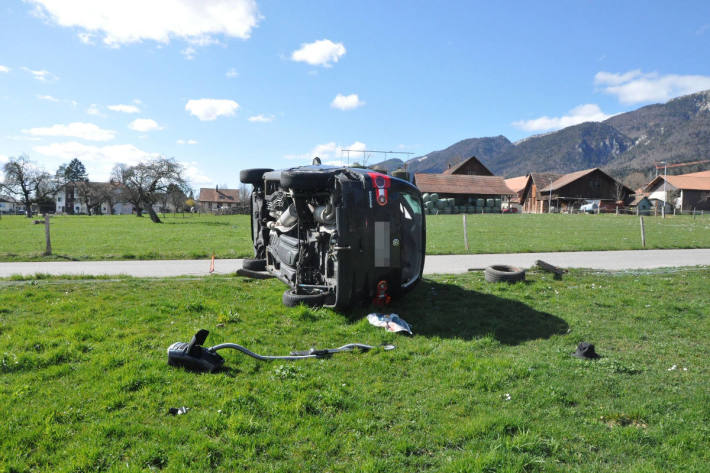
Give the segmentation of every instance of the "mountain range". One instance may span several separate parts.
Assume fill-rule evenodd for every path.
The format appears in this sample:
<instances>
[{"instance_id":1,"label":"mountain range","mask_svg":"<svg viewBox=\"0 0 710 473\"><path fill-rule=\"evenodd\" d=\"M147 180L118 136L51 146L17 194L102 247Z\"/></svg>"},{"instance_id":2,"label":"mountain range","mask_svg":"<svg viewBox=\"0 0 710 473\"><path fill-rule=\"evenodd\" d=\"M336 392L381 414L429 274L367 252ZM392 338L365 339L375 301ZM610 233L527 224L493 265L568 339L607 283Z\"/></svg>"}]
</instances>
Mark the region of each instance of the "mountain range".
<instances>
[{"instance_id":1,"label":"mountain range","mask_svg":"<svg viewBox=\"0 0 710 473\"><path fill-rule=\"evenodd\" d=\"M444 149L432 152L406 161L407 170L412 173L439 173L468 157L475 156L495 174L507 177L525 175L531 172L547 172L566 173L599 166L620 179L632 173L641 173L647 176L655 172L654 163L658 161L685 162L710 159L710 90L675 98L665 103L645 106L636 110L616 115L601 122L588 122L568 127L549 133L532 136L513 143L504 136L473 138L464 139ZM402 160L390 160L379 164L390 170L403 166ZM704 167L710 168L710 163Z\"/></svg>"}]
</instances>

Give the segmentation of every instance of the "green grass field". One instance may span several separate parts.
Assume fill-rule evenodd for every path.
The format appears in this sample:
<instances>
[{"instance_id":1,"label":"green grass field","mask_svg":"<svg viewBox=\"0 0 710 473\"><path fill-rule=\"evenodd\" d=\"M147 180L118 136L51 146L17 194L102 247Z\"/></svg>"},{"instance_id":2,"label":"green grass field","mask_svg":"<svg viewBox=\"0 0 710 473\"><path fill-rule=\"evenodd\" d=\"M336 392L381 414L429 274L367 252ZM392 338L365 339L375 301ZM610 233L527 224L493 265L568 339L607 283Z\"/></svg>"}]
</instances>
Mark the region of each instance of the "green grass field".
<instances>
[{"instance_id":1,"label":"green grass field","mask_svg":"<svg viewBox=\"0 0 710 473\"><path fill-rule=\"evenodd\" d=\"M153 224L147 217L121 216L60 216L51 218L51 232L54 257L42 257L45 241L43 225L33 225L31 220L21 216L5 216L0 219L0 261L50 260L153 259L176 259L209 258L213 253L219 258L248 257L252 255L249 218L245 216L167 215L162 225ZM510 215L484 214L468 216L469 253L486 253L641 249L639 218L630 216L600 215ZM710 248L710 215L694 218L687 216L645 218L647 248ZM465 254L461 215L427 216L427 250L429 254Z\"/></svg>"},{"instance_id":2,"label":"green grass field","mask_svg":"<svg viewBox=\"0 0 710 473\"><path fill-rule=\"evenodd\" d=\"M597 472L706 471L710 460L710 341L710 299L706 296L710 268L646 273L571 273L559 282L542 273L530 273L526 284L489 285L479 273L426 279L409 298L390 307L413 325L414 338L393 335L364 321L367 307L341 315L325 309L283 308L279 302L284 286L274 280L256 281L233 277L151 280L131 279L0 281L0 420L0 472L171 471L342 471L365 472L420 471L570 471ZM233 352L225 353L227 370L213 374L195 374L166 366L166 347L175 341L188 341L198 327L212 330L208 343L235 341L266 355L313 347L333 347L350 342L397 344L395 351L337 355L330 359L263 363ZM590 363L569 356L581 340L593 342L604 358ZM169 407L190 407L186 415L169 416Z\"/></svg>"}]
</instances>

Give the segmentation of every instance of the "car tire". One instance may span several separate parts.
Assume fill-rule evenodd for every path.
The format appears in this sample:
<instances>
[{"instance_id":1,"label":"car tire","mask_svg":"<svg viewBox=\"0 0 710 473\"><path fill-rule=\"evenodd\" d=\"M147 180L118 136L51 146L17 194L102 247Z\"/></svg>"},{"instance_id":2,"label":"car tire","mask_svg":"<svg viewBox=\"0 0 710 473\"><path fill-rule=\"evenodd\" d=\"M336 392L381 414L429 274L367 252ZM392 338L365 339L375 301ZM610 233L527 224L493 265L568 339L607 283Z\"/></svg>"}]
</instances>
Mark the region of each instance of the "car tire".
<instances>
[{"instance_id":1,"label":"car tire","mask_svg":"<svg viewBox=\"0 0 710 473\"><path fill-rule=\"evenodd\" d=\"M507 265L495 265L485 268L484 273L485 281L493 283L504 282L508 282L510 283L524 281L525 279L525 270L515 267Z\"/></svg>"},{"instance_id":2,"label":"car tire","mask_svg":"<svg viewBox=\"0 0 710 473\"><path fill-rule=\"evenodd\" d=\"M325 294L323 293L299 294L295 293L293 289L288 289L283 293L282 300L284 306L289 307L295 307L301 304L311 307L318 307L322 306L325 299Z\"/></svg>"},{"instance_id":3,"label":"car tire","mask_svg":"<svg viewBox=\"0 0 710 473\"><path fill-rule=\"evenodd\" d=\"M267 168L256 168L252 169L246 169L240 171L240 183L251 184L255 185L258 184L263 183L263 177L264 173L268 172L273 171L273 169Z\"/></svg>"},{"instance_id":4,"label":"car tire","mask_svg":"<svg viewBox=\"0 0 710 473\"><path fill-rule=\"evenodd\" d=\"M266 268L266 259L244 259L243 261L242 268L247 270L254 271L264 271Z\"/></svg>"},{"instance_id":5,"label":"car tire","mask_svg":"<svg viewBox=\"0 0 710 473\"><path fill-rule=\"evenodd\" d=\"M282 188L287 189L303 190L306 191L323 189L329 187L333 176L333 174L322 170L315 170L311 171L301 170L290 170L281 172L280 184Z\"/></svg>"}]
</instances>

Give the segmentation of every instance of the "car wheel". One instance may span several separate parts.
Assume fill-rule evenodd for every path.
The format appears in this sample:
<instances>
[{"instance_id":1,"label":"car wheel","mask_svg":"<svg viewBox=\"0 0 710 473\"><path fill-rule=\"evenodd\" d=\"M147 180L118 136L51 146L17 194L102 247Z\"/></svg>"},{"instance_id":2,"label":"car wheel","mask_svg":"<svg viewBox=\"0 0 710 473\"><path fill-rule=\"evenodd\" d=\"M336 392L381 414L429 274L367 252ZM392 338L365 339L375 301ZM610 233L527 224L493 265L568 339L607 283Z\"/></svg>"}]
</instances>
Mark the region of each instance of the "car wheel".
<instances>
[{"instance_id":1,"label":"car wheel","mask_svg":"<svg viewBox=\"0 0 710 473\"><path fill-rule=\"evenodd\" d=\"M283 171L281 174L280 184L282 188L288 189L305 190L316 190L325 188L329 186L333 175L332 173L325 172L321 170L308 171L302 170L291 170L287 171Z\"/></svg>"},{"instance_id":2,"label":"car wheel","mask_svg":"<svg viewBox=\"0 0 710 473\"><path fill-rule=\"evenodd\" d=\"M282 301L285 306L290 307L294 307L303 304L310 307L318 307L322 306L325 298L325 294L321 293L299 294L295 293L293 289L288 289L283 294Z\"/></svg>"},{"instance_id":3,"label":"car wheel","mask_svg":"<svg viewBox=\"0 0 710 473\"><path fill-rule=\"evenodd\" d=\"M489 282L517 282L525 280L525 270L515 267L507 265L494 265L485 268L484 273L485 280Z\"/></svg>"},{"instance_id":4,"label":"car wheel","mask_svg":"<svg viewBox=\"0 0 710 473\"><path fill-rule=\"evenodd\" d=\"M247 184L255 184L263 183L263 177L264 173L268 172L273 171L273 169L267 168L255 168L253 169L246 169L240 171L240 182Z\"/></svg>"},{"instance_id":5,"label":"car wheel","mask_svg":"<svg viewBox=\"0 0 710 473\"><path fill-rule=\"evenodd\" d=\"M266 259L244 259L243 261L242 268L247 270L254 271L264 271L266 268Z\"/></svg>"}]
</instances>

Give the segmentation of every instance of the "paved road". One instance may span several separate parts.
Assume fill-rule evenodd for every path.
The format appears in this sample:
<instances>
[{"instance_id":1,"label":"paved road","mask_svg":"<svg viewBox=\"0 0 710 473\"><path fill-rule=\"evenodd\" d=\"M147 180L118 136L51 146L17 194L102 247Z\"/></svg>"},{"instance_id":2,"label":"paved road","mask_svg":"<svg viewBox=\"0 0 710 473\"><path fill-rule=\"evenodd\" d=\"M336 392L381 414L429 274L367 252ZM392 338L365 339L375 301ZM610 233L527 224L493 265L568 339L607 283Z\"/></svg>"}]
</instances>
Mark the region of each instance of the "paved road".
<instances>
[{"instance_id":1,"label":"paved road","mask_svg":"<svg viewBox=\"0 0 710 473\"><path fill-rule=\"evenodd\" d=\"M606 270L643 269L702 265L710 266L710 249L691 249L687 250L645 250L569 252L503 254L454 255L426 256L425 274L442 274L463 273L472 268L480 269L493 264L506 264L527 268L533 265L536 260L540 259L555 265L568 268L586 268ZM0 277L8 277L15 274L26 275L41 273L56 275L128 275L140 277L204 276L209 274L210 260L149 260L145 261L104 261L0 263ZM217 259L215 265L215 274L226 274L233 273L241 267L242 259Z\"/></svg>"}]
</instances>

